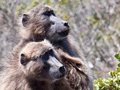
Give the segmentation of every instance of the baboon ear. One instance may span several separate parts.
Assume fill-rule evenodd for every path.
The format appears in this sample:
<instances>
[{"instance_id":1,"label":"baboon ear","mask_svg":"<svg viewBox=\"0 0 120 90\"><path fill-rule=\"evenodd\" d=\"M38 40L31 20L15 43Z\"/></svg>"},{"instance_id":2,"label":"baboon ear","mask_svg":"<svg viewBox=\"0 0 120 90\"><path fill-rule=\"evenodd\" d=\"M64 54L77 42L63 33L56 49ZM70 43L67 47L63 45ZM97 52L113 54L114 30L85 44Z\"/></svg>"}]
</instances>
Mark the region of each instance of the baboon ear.
<instances>
[{"instance_id":1,"label":"baboon ear","mask_svg":"<svg viewBox=\"0 0 120 90\"><path fill-rule=\"evenodd\" d=\"M27 63L27 56L26 58L25 54L22 53L20 56L20 62L22 65L26 65Z\"/></svg>"},{"instance_id":2,"label":"baboon ear","mask_svg":"<svg viewBox=\"0 0 120 90\"><path fill-rule=\"evenodd\" d=\"M23 14L22 19L22 23L25 28L28 24L30 18L29 14Z\"/></svg>"}]
</instances>

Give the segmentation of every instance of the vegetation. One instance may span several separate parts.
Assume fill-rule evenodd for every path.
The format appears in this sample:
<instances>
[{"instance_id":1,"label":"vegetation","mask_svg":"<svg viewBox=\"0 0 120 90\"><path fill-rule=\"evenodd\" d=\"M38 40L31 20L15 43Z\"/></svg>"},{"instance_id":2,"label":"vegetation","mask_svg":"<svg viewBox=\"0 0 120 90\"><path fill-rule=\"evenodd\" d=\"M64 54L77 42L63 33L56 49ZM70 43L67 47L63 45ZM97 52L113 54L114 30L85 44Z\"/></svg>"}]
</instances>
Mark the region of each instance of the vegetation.
<instances>
[{"instance_id":1,"label":"vegetation","mask_svg":"<svg viewBox=\"0 0 120 90\"><path fill-rule=\"evenodd\" d=\"M19 42L19 38L20 38L18 33L19 29L18 24L17 22L19 17L24 13L35 6L40 3L49 5L55 9L57 15L61 18L68 21L71 27L71 31L69 37L71 41L71 42L77 49L80 55L81 59L85 60L90 68L93 74L93 78L98 80L95 81L95 88L98 90L102 88L104 90L107 88L107 85L111 86L111 88L115 88L112 90L119 88L118 78L119 78L119 63L116 71L110 71L115 69L118 62L114 59L114 54L120 50L120 21L120 0L1 0L0 3L0 44L1 42L0 51L0 60L4 59L7 54L7 52L11 51L15 45ZM119 54L116 54L115 56L117 60L118 59L120 58ZM108 79L98 79L99 78L108 78ZM110 78L109 78L108 77L108 73L109 71ZM116 82L114 83L111 82ZM114 86L111 85L116 85Z\"/></svg>"},{"instance_id":2,"label":"vegetation","mask_svg":"<svg viewBox=\"0 0 120 90\"><path fill-rule=\"evenodd\" d=\"M77 4L72 7L72 11L76 9L78 7L75 7L79 4L79 0L73 0L75 1L71 0L58 0L54 1L50 0L33 0L31 3L21 4L17 6L17 9L16 14L20 14L29 10L35 6L39 4L39 2L40 2L45 5L50 5L51 7L55 7L57 15L58 15L65 20L68 20L70 17L70 9L69 11L70 7L69 7L72 3L76 3Z\"/></svg>"},{"instance_id":3,"label":"vegetation","mask_svg":"<svg viewBox=\"0 0 120 90\"><path fill-rule=\"evenodd\" d=\"M104 79L100 78L96 80L94 80L94 84L95 90L120 90L120 62L119 62L116 69L116 71L111 71L109 72L110 78ZM120 53L116 53L118 54L115 54L115 58L119 61L120 61L120 57Z\"/></svg>"}]
</instances>

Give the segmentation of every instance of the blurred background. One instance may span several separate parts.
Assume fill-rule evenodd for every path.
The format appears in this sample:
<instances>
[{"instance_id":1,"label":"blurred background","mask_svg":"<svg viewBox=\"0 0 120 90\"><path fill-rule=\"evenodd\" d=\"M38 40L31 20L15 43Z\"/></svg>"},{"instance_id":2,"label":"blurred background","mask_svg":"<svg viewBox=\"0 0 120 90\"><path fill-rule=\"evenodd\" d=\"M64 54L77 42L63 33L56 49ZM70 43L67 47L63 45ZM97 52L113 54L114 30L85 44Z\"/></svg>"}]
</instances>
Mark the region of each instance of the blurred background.
<instances>
[{"instance_id":1,"label":"blurred background","mask_svg":"<svg viewBox=\"0 0 120 90\"><path fill-rule=\"evenodd\" d=\"M114 57L115 53L118 53L120 49L120 0L0 0L0 60L4 60L8 53L16 46L20 39L19 32L19 28L17 22L17 21L22 14L30 9L40 3L50 5L55 11L57 15L58 16L63 19L68 21L71 27L71 31L69 37L69 38L71 42L77 49L81 57L81 59L83 59L86 61L92 72L94 80L95 79L101 78L105 78L109 77L108 72L116 69L117 61Z\"/></svg>"}]
</instances>

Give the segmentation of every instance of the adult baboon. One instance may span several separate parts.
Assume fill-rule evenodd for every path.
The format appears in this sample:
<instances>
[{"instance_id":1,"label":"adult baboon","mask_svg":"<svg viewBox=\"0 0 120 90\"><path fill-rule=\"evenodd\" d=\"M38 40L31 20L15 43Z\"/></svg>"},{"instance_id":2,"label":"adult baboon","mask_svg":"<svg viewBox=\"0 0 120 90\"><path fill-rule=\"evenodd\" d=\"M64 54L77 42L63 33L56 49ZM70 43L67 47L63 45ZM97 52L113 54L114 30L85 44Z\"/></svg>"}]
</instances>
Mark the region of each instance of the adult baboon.
<instances>
[{"instance_id":1,"label":"adult baboon","mask_svg":"<svg viewBox=\"0 0 120 90\"><path fill-rule=\"evenodd\" d=\"M36 42L41 41L45 39L49 40L54 46L59 53L61 53L61 52L68 55L68 56L72 58L75 57L79 57L78 55L70 44L67 38L67 36L69 33L69 26L67 21L64 21L57 17L54 12L52 8L48 6L44 5L38 5L26 13L23 14L21 21L22 22L20 28L21 28L20 31L22 38L20 42L16 47L13 52L16 57L18 53L19 53L24 46L25 45L29 42L34 41ZM83 90L87 90L91 89L92 90L92 82L90 80L88 72L84 63L82 66L78 64L76 65L73 61L72 63L70 58L70 62L68 61L66 65L68 66L66 67L70 67L68 71L70 72L67 75L68 80L70 81L70 85L76 90L80 90L79 89ZM81 78L81 79L78 80L77 76ZM65 63L64 59L63 62L61 63ZM82 62L81 59L80 62ZM77 83L76 81L77 79ZM75 78L72 78L73 77Z\"/></svg>"},{"instance_id":2,"label":"adult baboon","mask_svg":"<svg viewBox=\"0 0 120 90\"><path fill-rule=\"evenodd\" d=\"M63 64L62 64L57 60L60 58L56 56L60 56L55 54L58 54L54 52L54 48L52 46L49 42L45 40L46 41L38 42L31 42L26 45L22 50L20 54L20 55L19 59L15 60L10 60L10 62L4 65L6 67L3 72L0 73L1 77L0 84L0 90L72 90L70 87L68 82L65 77L66 73L66 69Z\"/></svg>"},{"instance_id":3,"label":"adult baboon","mask_svg":"<svg viewBox=\"0 0 120 90\"><path fill-rule=\"evenodd\" d=\"M61 49L65 52L66 52L71 56L79 57L78 56L76 52L75 52L69 43L69 41L67 39L67 35L68 35L70 30L69 25L67 21L64 21L57 17L54 12L52 8L48 6L44 5L39 5L35 7L26 13L24 13L21 20L20 21L21 26L20 27L20 33L22 37L21 44L20 42L18 48L16 47L15 51L19 51L20 49L20 47L24 46L25 42L34 41L40 41L44 39L48 39L56 48L60 48Z\"/></svg>"}]
</instances>

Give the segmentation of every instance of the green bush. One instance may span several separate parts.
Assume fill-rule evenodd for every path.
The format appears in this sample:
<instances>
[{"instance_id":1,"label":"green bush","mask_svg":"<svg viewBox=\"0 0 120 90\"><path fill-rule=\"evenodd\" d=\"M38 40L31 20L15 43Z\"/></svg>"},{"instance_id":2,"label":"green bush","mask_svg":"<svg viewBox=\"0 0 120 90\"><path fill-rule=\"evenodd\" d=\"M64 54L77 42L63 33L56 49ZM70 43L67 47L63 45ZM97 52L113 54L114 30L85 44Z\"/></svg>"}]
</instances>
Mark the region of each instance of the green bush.
<instances>
[{"instance_id":1,"label":"green bush","mask_svg":"<svg viewBox=\"0 0 120 90\"><path fill-rule=\"evenodd\" d=\"M109 72L110 78L105 79L99 78L98 80L94 80L94 86L95 90L120 90L120 61L117 66L116 71L113 71ZM116 54L115 53L115 57L119 62L120 60L120 52Z\"/></svg>"}]
</instances>

